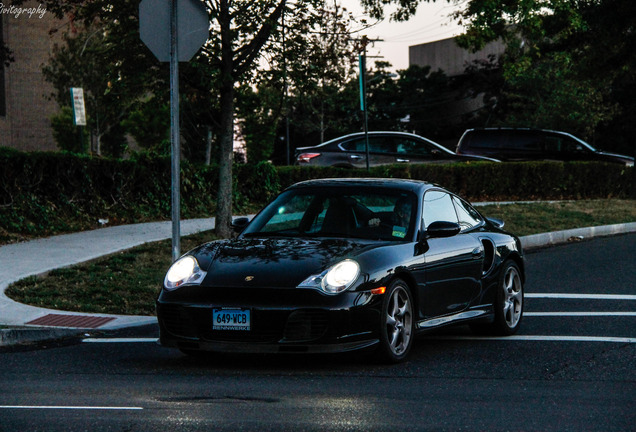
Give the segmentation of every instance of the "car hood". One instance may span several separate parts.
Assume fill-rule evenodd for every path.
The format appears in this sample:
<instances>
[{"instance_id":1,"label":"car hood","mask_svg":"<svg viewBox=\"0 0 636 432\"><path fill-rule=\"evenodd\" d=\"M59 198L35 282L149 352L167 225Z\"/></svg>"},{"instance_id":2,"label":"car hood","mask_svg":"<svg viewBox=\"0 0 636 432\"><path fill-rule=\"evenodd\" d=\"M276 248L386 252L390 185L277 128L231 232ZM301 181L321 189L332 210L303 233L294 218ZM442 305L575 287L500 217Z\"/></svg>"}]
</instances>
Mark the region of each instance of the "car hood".
<instances>
[{"instance_id":1,"label":"car hood","mask_svg":"<svg viewBox=\"0 0 636 432\"><path fill-rule=\"evenodd\" d=\"M197 259L201 267L208 272L202 285L225 287L255 287L286 288L295 287L311 275L318 274L328 267L346 258L354 258L364 251L372 249L379 246L378 242L360 241L345 239L273 238L244 238L208 243L191 252Z\"/></svg>"}]
</instances>

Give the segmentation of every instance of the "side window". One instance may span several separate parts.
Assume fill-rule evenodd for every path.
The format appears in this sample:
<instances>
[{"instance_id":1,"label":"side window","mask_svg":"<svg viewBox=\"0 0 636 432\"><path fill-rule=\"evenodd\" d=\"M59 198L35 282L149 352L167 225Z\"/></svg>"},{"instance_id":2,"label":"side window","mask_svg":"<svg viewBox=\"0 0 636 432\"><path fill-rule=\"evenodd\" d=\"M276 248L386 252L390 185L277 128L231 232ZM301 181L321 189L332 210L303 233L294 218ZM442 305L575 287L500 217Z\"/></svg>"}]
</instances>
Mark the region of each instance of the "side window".
<instances>
[{"instance_id":1,"label":"side window","mask_svg":"<svg viewBox=\"0 0 636 432\"><path fill-rule=\"evenodd\" d=\"M563 145L562 141L559 137L551 136L546 136L544 142L545 146L545 150L550 153L559 153L566 150Z\"/></svg>"},{"instance_id":2,"label":"side window","mask_svg":"<svg viewBox=\"0 0 636 432\"><path fill-rule=\"evenodd\" d=\"M510 144L513 148L517 150L530 151L537 151L541 150L541 139L540 135L533 133L528 133L524 131L510 131Z\"/></svg>"},{"instance_id":3,"label":"side window","mask_svg":"<svg viewBox=\"0 0 636 432\"><path fill-rule=\"evenodd\" d=\"M566 137L564 137L563 142L563 151L567 152L568 153L577 153L584 152L585 150L584 146L582 145L577 141L573 139Z\"/></svg>"},{"instance_id":4,"label":"side window","mask_svg":"<svg viewBox=\"0 0 636 432\"><path fill-rule=\"evenodd\" d=\"M487 131L477 130L467 136L468 140L469 139L467 148L493 149L506 148L507 146L506 141L507 137L503 134L496 131Z\"/></svg>"},{"instance_id":5,"label":"side window","mask_svg":"<svg viewBox=\"0 0 636 432\"><path fill-rule=\"evenodd\" d=\"M369 151L375 153L394 153L395 151L396 144L394 141L386 139L382 137L369 137ZM340 145L344 150L352 152L366 152L366 143L364 138L358 139L349 141Z\"/></svg>"},{"instance_id":6,"label":"side window","mask_svg":"<svg viewBox=\"0 0 636 432\"><path fill-rule=\"evenodd\" d=\"M430 224L437 221L458 222L457 215L450 195L441 191L430 191L425 194L424 199L423 209L424 229L427 229Z\"/></svg>"},{"instance_id":7,"label":"side window","mask_svg":"<svg viewBox=\"0 0 636 432\"><path fill-rule=\"evenodd\" d=\"M390 139L382 137L374 137L369 139L369 147L371 152L378 153L395 153L396 142Z\"/></svg>"},{"instance_id":8,"label":"side window","mask_svg":"<svg viewBox=\"0 0 636 432\"><path fill-rule=\"evenodd\" d=\"M354 140L348 141L342 144L341 145L342 148L347 151L356 152L364 152L365 150L365 140L363 139L358 139Z\"/></svg>"},{"instance_id":9,"label":"side window","mask_svg":"<svg viewBox=\"0 0 636 432\"><path fill-rule=\"evenodd\" d=\"M431 151L430 144L429 146L426 142L422 142L409 139L400 139L397 141L397 154L409 154L421 156L426 156L430 155Z\"/></svg>"},{"instance_id":10,"label":"side window","mask_svg":"<svg viewBox=\"0 0 636 432\"><path fill-rule=\"evenodd\" d=\"M462 230L463 231L470 229L480 224L483 220L477 211L466 202L456 197L453 197L453 201L456 209L459 223Z\"/></svg>"}]
</instances>

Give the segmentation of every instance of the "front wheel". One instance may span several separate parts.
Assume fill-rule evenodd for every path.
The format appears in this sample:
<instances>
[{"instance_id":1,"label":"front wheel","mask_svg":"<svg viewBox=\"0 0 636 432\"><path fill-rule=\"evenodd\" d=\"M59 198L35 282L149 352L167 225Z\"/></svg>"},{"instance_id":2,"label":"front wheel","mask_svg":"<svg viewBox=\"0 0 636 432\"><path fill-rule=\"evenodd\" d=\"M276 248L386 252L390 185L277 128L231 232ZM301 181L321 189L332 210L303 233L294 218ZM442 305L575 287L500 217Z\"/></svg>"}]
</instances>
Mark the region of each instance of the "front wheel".
<instances>
[{"instance_id":1,"label":"front wheel","mask_svg":"<svg viewBox=\"0 0 636 432\"><path fill-rule=\"evenodd\" d=\"M408 354L412 345L414 335L413 328L414 324L413 313L413 301L407 284L399 279L395 279L388 288L382 304L382 309L380 335L380 354L383 359L389 362L394 363L404 360Z\"/></svg>"},{"instance_id":2,"label":"front wheel","mask_svg":"<svg viewBox=\"0 0 636 432\"><path fill-rule=\"evenodd\" d=\"M524 293L522 280L519 268L513 261L506 261L503 266L499 281L495 311L495 320L493 324L493 329L495 333L502 335L512 335L518 330L523 313Z\"/></svg>"}]
</instances>

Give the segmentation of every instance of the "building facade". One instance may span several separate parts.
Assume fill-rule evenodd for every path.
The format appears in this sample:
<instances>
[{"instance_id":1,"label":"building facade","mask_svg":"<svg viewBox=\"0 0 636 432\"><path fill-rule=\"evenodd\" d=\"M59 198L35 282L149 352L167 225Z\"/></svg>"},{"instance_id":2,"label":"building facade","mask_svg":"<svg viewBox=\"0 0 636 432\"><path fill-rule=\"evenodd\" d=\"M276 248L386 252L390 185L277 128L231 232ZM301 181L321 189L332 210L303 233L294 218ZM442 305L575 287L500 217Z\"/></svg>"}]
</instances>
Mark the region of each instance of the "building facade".
<instances>
[{"instance_id":1,"label":"building facade","mask_svg":"<svg viewBox=\"0 0 636 432\"><path fill-rule=\"evenodd\" d=\"M13 52L14 61L8 66L0 65L0 146L10 147L23 151L46 151L57 150L50 125L50 117L59 111L58 104L49 98L53 91L53 87L45 81L42 72L42 67L50 58L55 44L60 42L60 34L65 23L57 19L41 4L31 1L17 7L0 4L0 40Z\"/></svg>"},{"instance_id":2,"label":"building facade","mask_svg":"<svg viewBox=\"0 0 636 432\"><path fill-rule=\"evenodd\" d=\"M488 44L481 50L474 53L458 46L454 38L448 38L443 40L411 46L409 48L409 65L430 66L432 71L440 69L444 71L447 76L452 77L458 76L464 74L466 67L476 60L485 60L491 55L500 56L505 50L505 46L503 42L499 41L492 42Z\"/></svg>"},{"instance_id":3,"label":"building facade","mask_svg":"<svg viewBox=\"0 0 636 432\"><path fill-rule=\"evenodd\" d=\"M474 53L458 46L454 38L441 40L409 47L409 65L415 65L423 67L430 66L431 71L442 70L449 78L461 78L467 67L477 60L486 60L493 54L497 59L505 50L504 42L498 41L489 43L481 50ZM439 138L441 143L454 150L458 139L462 132L468 127L485 126L485 124L475 124L480 121L478 114L483 113L484 105L482 97L471 97L466 95L462 88L466 80L457 79L454 87L437 109L447 121L447 126L451 136Z\"/></svg>"}]
</instances>

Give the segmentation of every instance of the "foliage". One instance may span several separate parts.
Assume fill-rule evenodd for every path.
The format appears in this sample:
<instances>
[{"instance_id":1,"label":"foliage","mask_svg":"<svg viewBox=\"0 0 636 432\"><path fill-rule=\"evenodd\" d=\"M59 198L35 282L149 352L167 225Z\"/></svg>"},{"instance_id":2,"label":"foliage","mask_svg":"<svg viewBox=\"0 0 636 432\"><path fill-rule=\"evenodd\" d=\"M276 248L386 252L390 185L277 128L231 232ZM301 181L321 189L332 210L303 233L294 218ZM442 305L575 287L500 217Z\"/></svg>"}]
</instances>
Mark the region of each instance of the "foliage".
<instances>
[{"instance_id":1,"label":"foliage","mask_svg":"<svg viewBox=\"0 0 636 432\"><path fill-rule=\"evenodd\" d=\"M138 35L137 4L133 2L122 2L115 7L105 7L94 9L95 3L78 7L71 16L70 24L62 36L63 44L54 47L52 59L43 68L44 77L55 89L53 96L60 106L70 106L69 88L83 87L87 114L88 129L93 137L92 150L97 153L116 157L122 155L126 147L124 137L125 131L121 124L128 115L135 101L147 92L160 77L158 65L148 54ZM47 9L58 14L74 6L71 2L59 4L53 0Z\"/></svg>"},{"instance_id":2,"label":"foliage","mask_svg":"<svg viewBox=\"0 0 636 432\"><path fill-rule=\"evenodd\" d=\"M633 144L636 83L636 39L632 18L636 12L636 3L630 0L606 0L590 1L568 0L516 1L496 0L489 2L470 1L456 17L468 26L466 34L459 39L461 46L478 49L488 42L500 38L507 43L507 50L497 66L499 71L490 64L486 73L479 71L473 77L499 77L499 90L486 79L486 85L475 87L475 94L483 92L488 99L489 114L494 125L537 127L565 130L583 137L600 147L631 154L635 151Z\"/></svg>"},{"instance_id":3,"label":"foliage","mask_svg":"<svg viewBox=\"0 0 636 432\"><path fill-rule=\"evenodd\" d=\"M170 109L168 104L160 102L156 96L146 101L140 101L135 104L135 108L131 110L127 118L123 120L121 124L134 139L137 144L144 150L152 154L161 155L170 155Z\"/></svg>"},{"instance_id":4,"label":"foliage","mask_svg":"<svg viewBox=\"0 0 636 432\"><path fill-rule=\"evenodd\" d=\"M277 28L265 53L266 68L258 74L257 92L248 99L242 99L246 94L242 92L238 96L239 115L245 128L255 131L263 127L267 129L268 141L259 143L271 159L279 164L287 162L287 145L291 148L307 145L307 141L318 142L350 131L352 127L359 129L361 125L360 116L356 117L357 85L351 85L356 73L355 65L358 48L351 32L363 24L357 21L343 8L336 4L330 5L326 2L314 2L315 8L298 9L284 16L284 23ZM250 137L254 132L247 135L248 153L251 146ZM288 126L290 141L286 142ZM259 103L259 109L254 108L254 102ZM248 160L255 162L252 156L248 156ZM271 126L278 126L273 132Z\"/></svg>"},{"instance_id":5,"label":"foliage","mask_svg":"<svg viewBox=\"0 0 636 432\"><path fill-rule=\"evenodd\" d=\"M25 153L1 149L0 164L4 168L0 173L0 231L33 237L100 227L99 219L108 219L108 225L170 219L170 160L166 158L152 158L142 154L129 161L99 158L63 153ZM296 182L314 178L343 177L387 177L419 179L439 184L471 200L554 199L625 197L630 195L633 168L626 168L618 164L534 162L520 163L465 163L445 165L394 165L373 168L369 171L324 167L273 166L266 161L255 164L239 165L234 171L235 198L240 212L251 212L261 207L282 189ZM219 169L215 166L194 165L184 161L182 165L182 218L207 217L213 214L218 202L216 191Z\"/></svg>"},{"instance_id":6,"label":"foliage","mask_svg":"<svg viewBox=\"0 0 636 432\"><path fill-rule=\"evenodd\" d=\"M251 162L265 161L271 158L277 134L277 127L281 115L282 97L280 90L269 83L262 83L255 89L248 85L241 89L237 104L237 111L243 139L245 140L247 149L247 160Z\"/></svg>"},{"instance_id":7,"label":"foliage","mask_svg":"<svg viewBox=\"0 0 636 432\"><path fill-rule=\"evenodd\" d=\"M81 126L75 126L73 119L73 112L72 108L68 106L63 106L59 112L51 117L51 125L54 138L59 148L62 150L74 153L86 153L89 146L88 135L82 133Z\"/></svg>"}]
</instances>

